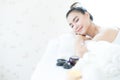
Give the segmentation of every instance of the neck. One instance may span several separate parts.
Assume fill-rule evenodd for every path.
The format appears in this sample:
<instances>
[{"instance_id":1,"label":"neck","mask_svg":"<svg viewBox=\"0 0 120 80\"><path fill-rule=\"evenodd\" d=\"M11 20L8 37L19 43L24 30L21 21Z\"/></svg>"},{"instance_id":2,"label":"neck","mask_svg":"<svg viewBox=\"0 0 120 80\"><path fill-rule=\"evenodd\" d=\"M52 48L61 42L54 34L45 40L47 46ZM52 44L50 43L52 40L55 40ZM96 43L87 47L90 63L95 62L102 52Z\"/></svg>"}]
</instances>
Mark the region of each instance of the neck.
<instances>
[{"instance_id":1,"label":"neck","mask_svg":"<svg viewBox=\"0 0 120 80\"><path fill-rule=\"evenodd\" d=\"M101 28L93 23L91 23L91 25L89 27L87 34L88 35L93 38L95 35L99 33L100 29Z\"/></svg>"}]
</instances>

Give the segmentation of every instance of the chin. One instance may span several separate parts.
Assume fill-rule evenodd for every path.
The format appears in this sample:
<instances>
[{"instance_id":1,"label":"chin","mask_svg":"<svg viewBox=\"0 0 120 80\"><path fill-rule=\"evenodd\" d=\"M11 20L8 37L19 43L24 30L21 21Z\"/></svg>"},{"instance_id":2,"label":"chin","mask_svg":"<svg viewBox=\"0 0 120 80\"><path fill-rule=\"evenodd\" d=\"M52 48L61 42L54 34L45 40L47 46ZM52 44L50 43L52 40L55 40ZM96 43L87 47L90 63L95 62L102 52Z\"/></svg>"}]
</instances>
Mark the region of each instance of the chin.
<instances>
[{"instance_id":1,"label":"chin","mask_svg":"<svg viewBox=\"0 0 120 80\"><path fill-rule=\"evenodd\" d=\"M85 33L81 32L81 33L78 34L82 35L87 35Z\"/></svg>"}]
</instances>

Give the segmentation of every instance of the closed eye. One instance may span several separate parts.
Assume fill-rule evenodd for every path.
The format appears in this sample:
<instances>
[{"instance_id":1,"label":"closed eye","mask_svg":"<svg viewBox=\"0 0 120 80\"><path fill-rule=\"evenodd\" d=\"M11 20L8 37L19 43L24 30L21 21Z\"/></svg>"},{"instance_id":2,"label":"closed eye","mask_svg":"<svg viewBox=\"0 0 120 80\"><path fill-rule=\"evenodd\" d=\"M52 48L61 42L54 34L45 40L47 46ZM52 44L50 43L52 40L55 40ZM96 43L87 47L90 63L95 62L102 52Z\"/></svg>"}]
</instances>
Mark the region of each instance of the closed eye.
<instances>
[{"instance_id":1,"label":"closed eye","mask_svg":"<svg viewBox=\"0 0 120 80\"><path fill-rule=\"evenodd\" d=\"M72 25L70 25L72 29L73 27L75 26L71 24Z\"/></svg>"},{"instance_id":2,"label":"closed eye","mask_svg":"<svg viewBox=\"0 0 120 80\"><path fill-rule=\"evenodd\" d=\"M79 18L78 18L74 21L77 22L79 21Z\"/></svg>"},{"instance_id":3,"label":"closed eye","mask_svg":"<svg viewBox=\"0 0 120 80\"><path fill-rule=\"evenodd\" d=\"M75 26L71 25L71 29L72 28Z\"/></svg>"},{"instance_id":4,"label":"closed eye","mask_svg":"<svg viewBox=\"0 0 120 80\"><path fill-rule=\"evenodd\" d=\"M74 26L72 23L68 24L71 26L72 29Z\"/></svg>"}]
</instances>

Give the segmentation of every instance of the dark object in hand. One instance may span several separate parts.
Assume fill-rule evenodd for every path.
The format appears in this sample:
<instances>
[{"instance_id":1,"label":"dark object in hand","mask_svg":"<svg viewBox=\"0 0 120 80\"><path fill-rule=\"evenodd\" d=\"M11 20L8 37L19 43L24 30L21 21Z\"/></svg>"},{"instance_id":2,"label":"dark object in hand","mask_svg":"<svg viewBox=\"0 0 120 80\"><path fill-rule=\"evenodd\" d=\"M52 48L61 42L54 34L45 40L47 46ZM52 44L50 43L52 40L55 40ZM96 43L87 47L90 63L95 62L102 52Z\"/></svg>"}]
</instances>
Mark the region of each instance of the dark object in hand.
<instances>
[{"instance_id":1,"label":"dark object in hand","mask_svg":"<svg viewBox=\"0 0 120 80\"><path fill-rule=\"evenodd\" d=\"M57 64L55 65L59 66L63 66L64 69L69 69L73 67L79 59L79 57L75 56L71 56L73 57L70 57L68 61L64 59L57 59Z\"/></svg>"},{"instance_id":2,"label":"dark object in hand","mask_svg":"<svg viewBox=\"0 0 120 80\"><path fill-rule=\"evenodd\" d=\"M69 61L67 62L63 65L64 70L65 69L69 69L73 67Z\"/></svg>"},{"instance_id":3,"label":"dark object in hand","mask_svg":"<svg viewBox=\"0 0 120 80\"><path fill-rule=\"evenodd\" d=\"M59 66L63 66L67 61L68 60L62 59L57 59L57 64L55 65Z\"/></svg>"},{"instance_id":4,"label":"dark object in hand","mask_svg":"<svg viewBox=\"0 0 120 80\"><path fill-rule=\"evenodd\" d=\"M73 67L79 59L79 57L75 56L73 56L69 58L69 62L70 62Z\"/></svg>"}]
</instances>

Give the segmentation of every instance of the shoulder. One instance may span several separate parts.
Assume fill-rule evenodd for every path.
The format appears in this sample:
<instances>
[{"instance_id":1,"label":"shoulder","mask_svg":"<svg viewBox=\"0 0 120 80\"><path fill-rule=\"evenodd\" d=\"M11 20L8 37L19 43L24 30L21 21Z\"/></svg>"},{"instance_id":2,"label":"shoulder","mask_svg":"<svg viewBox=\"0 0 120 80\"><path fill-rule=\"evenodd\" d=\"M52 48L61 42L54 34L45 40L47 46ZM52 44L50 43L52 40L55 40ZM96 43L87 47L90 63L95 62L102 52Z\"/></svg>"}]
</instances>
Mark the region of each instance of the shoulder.
<instances>
[{"instance_id":1,"label":"shoulder","mask_svg":"<svg viewBox=\"0 0 120 80\"><path fill-rule=\"evenodd\" d=\"M118 31L118 29L116 28L102 28L98 34L92 39L97 41L101 40L103 40L107 41L112 42L114 38L114 35L115 37Z\"/></svg>"},{"instance_id":2,"label":"shoulder","mask_svg":"<svg viewBox=\"0 0 120 80\"><path fill-rule=\"evenodd\" d=\"M114 34L118 34L116 33L120 30L116 27L112 28L102 28L100 32L98 34L102 36L106 36L104 37L109 36L111 35L112 36Z\"/></svg>"},{"instance_id":3,"label":"shoulder","mask_svg":"<svg viewBox=\"0 0 120 80\"><path fill-rule=\"evenodd\" d=\"M104 27L103 32L107 33L108 32L116 32L120 29L116 27L114 28L105 28Z\"/></svg>"}]
</instances>

